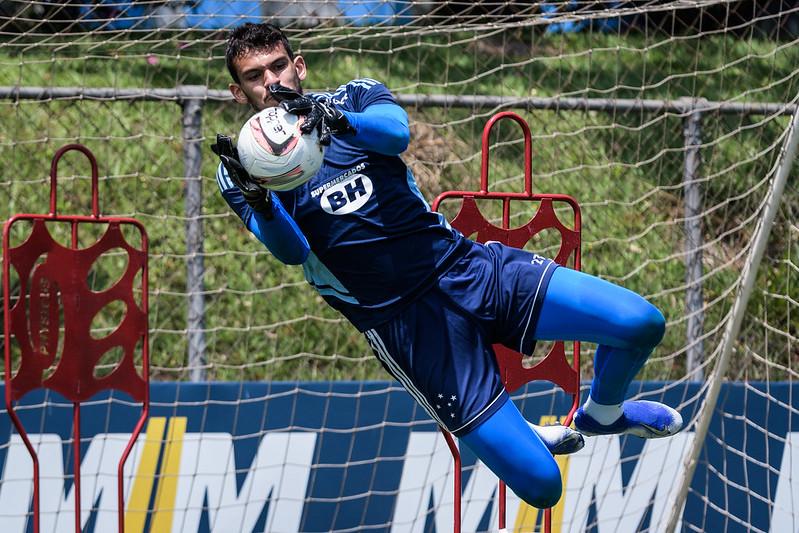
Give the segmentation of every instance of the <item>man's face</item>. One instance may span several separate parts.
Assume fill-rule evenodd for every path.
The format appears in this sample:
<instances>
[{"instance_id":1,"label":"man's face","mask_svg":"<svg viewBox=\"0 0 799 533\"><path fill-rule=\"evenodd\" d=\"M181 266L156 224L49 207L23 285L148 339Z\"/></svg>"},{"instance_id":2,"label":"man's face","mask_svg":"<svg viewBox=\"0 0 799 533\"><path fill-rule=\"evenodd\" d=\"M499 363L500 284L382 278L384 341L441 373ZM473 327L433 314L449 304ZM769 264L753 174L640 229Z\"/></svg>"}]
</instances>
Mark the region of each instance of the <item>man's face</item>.
<instances>
[{"instance_id":1,"label":"man's face","mask_svg":"<svg viewBox=\"0 0 799 533\"><path fill-rule=\"evenodd\" d=\"M267 50L252 51L234 60L234 65L239 77L240 83L230 83L229 89L238 103L249 104L257 111L278 105L278 101L274 100L268 90L270 84L277 83L295 90L301 93L301 82L306 78L306 67L302 56L296 56L291 60L283 45L279 43L274 48Z\"/></svg>"}]
</instances>

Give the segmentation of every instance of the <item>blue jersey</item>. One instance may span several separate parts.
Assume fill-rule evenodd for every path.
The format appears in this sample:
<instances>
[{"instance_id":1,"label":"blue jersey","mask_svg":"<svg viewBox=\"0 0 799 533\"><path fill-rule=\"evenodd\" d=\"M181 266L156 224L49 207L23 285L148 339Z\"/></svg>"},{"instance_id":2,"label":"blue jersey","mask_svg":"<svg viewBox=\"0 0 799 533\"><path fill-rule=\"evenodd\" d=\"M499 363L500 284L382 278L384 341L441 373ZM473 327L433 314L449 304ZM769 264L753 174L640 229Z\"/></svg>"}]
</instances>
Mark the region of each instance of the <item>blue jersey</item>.
<instances>
[{"instance_id":1,"label":"blue jersey","mask_svg":"<svg viewBox=\"0 0 799 533\"><path fill-rule=\"evenodd\" d=\"M333 136L331 144L326 148L323 165L312 179L294 190L274 193L308 240L310 252L303 266L306 279L330 305L343 313L359 330L364 331L390 319L407 303L432 286L468 249L468 241L448 224L442 215L432 212L418 189L413 176L400 157L365 150L349 142L346 136ZM374 80L360 78L338 88L335 92L312 95L316 98L326 98L342 111L358 113L375 104L397 104L387 87ZM221 167L217 177L224 198L245 222L252 215L241 194L229 181Z\"/></svg>"}]
</instances>

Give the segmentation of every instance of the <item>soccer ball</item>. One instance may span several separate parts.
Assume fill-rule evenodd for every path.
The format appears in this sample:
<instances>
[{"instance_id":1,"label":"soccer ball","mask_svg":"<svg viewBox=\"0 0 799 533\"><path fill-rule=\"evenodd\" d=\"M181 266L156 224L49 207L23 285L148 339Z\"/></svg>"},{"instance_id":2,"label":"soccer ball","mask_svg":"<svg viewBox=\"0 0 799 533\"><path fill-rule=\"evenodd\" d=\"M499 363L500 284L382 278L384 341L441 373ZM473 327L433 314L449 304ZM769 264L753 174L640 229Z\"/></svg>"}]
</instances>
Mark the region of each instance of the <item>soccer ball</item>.
<instances>
[{"instance_id":1,"label":"soccer ball","mask_svg":"<svg viewBox=\"0 0 799 533\"><path fill-rule=\"evenodd\" d=\"M302 134L299 129L306 117L291 114L279 107L270 107L259 112L248 119L240 132L237 142L237 150L241 164L258 184L266 188L278 191L285 191L293 189L307 181L317 173L323 161L324 149L319 143L318 134L315 129L307 134Z\"/></svg>"}]
</instances>

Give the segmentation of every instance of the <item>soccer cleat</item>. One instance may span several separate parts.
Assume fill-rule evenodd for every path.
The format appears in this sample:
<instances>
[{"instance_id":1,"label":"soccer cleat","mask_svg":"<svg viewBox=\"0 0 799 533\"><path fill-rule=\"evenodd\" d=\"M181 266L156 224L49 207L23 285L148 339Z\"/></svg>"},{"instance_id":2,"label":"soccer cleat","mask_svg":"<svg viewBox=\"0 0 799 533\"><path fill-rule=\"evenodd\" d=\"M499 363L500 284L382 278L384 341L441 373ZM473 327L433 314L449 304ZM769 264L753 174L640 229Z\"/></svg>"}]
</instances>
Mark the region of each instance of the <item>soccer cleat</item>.
<instances>
[{"instance_id":1,"label":"soccer cleat","mask_svg":"<svg viewBox=\"0 0 799 533\"><path fill-rule=\"evenodd\" d=\"M527 422L530 426L544 443L552 455L563 455L575 453L584 447L584 440L582 434L569 427L557 424L545 426L540 426Z\"/></svg>"},{"instance_id":2,"label":"soccer cleat","mask_svg":"<svg viewBox=\"0 0 799 533\"><path fill-rule=\"evenodd\" d=\"M587 436L618 434L629 434L644 438L658 438L670 436L680 431L683 425L682 417L676 410L662 403L643 400L624 402L622 406L623 412L622 416L612 423L605 425L601 424L588 414L580 406L574 417L575 427L582 433Z\"/></svg>"}]
</instances>

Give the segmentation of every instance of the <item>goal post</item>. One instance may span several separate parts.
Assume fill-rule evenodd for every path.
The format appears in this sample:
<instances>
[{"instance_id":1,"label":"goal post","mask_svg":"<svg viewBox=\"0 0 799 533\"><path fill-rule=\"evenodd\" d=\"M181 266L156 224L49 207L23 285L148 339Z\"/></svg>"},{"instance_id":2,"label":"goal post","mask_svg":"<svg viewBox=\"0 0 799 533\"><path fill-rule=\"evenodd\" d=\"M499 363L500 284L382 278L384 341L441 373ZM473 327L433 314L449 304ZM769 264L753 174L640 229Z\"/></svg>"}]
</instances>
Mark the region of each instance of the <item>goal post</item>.
<instances>
[{"instance_id":1,"label":"goal post","mask_svg":"<svg viewBox=\"0 0 799 533\"><path fill-rule=\"evenodd\" d=\"M776 218L780 208L785 187L793 166L799 144L799 109L794 114L785 136L784 144L781 150L772 174L770 187L764 202L762 217L758 222L741 275L740 284L721 342L721 351L712 373L708 379L709 386L701 408L701 414L696 421L694 441L685 462L685 471L682 477L677 497L671 510L666 530L674 531L680 518L711 420L715 411L722 383L729 367L735 341L739 337L742 322L746 314L748 304L758 276L758 270Z\"/></svg>"}]
</instances>

